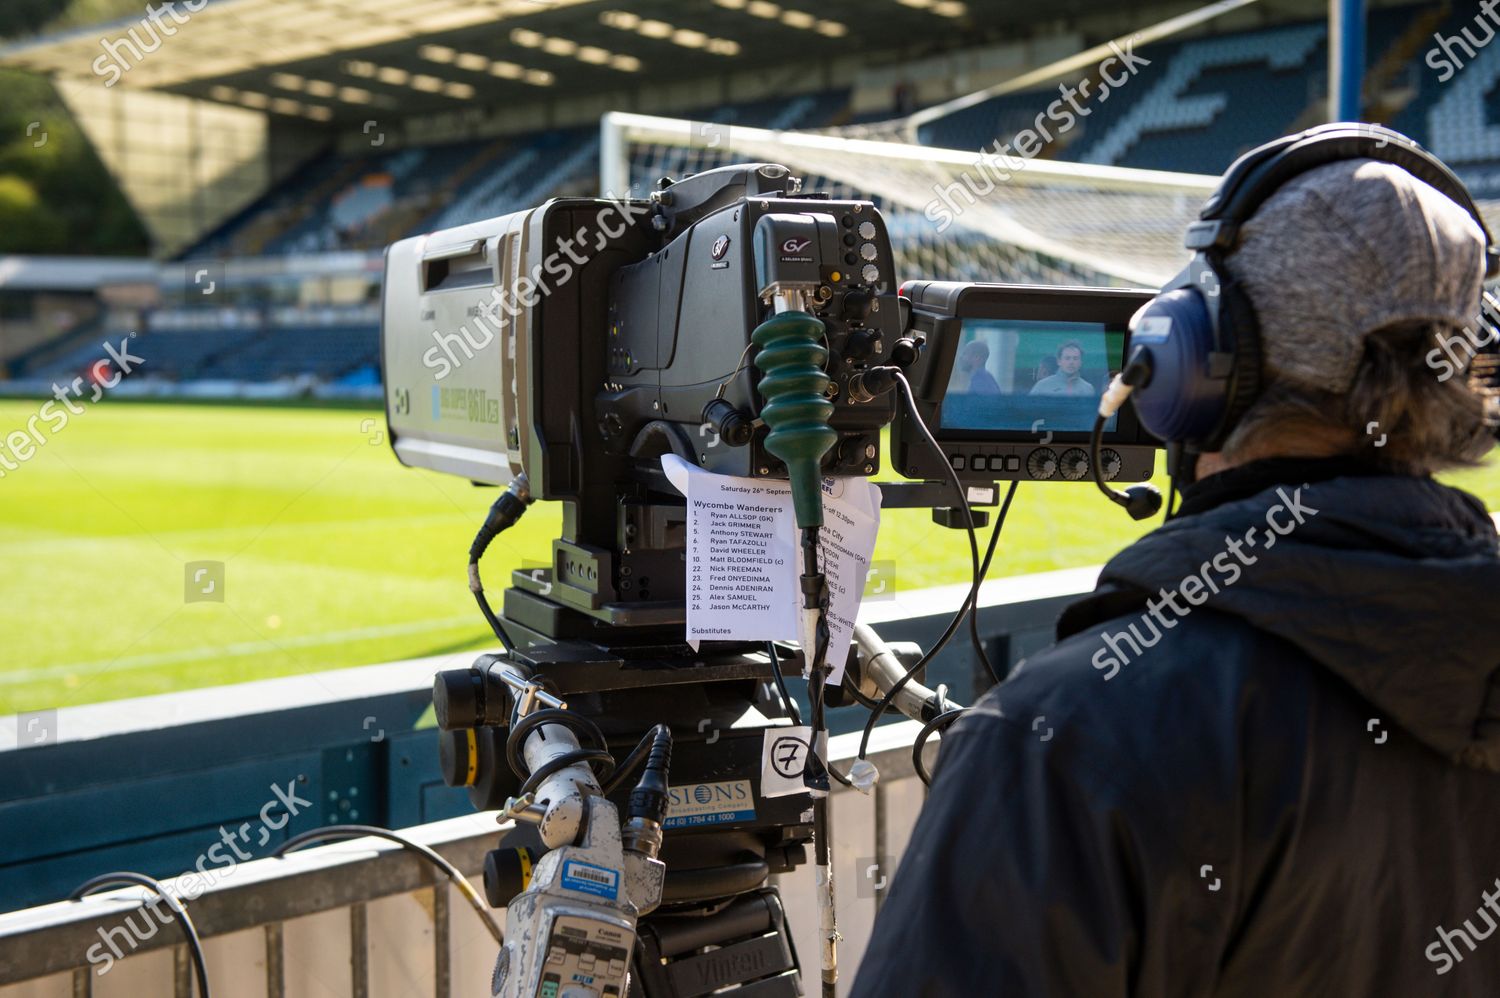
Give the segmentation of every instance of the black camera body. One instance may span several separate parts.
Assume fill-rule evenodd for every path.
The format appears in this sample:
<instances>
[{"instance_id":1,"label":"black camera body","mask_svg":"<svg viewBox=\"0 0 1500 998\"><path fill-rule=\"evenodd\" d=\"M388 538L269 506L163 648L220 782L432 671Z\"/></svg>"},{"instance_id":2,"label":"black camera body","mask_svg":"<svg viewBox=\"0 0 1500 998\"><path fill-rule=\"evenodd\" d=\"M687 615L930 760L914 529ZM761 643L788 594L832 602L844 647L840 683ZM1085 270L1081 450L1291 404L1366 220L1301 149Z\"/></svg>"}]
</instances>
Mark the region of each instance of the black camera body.
<instances>
[{"instance_id":1,"label":"black camera body","mask_svg":"<svg viewBox=\"0 0 1500 998\"><path fill-rule=\"evenodd\" d=\"M883 221L872 203L798 194L796 178L772 163L716 169L664 186L648 200L559 199L527 211L397 242L387 251L382 333L391 446L403 462L499 485L525 472L533 498L564 502L564 527L548 570L517 572L506 598L506 614L552 638L589 630L576 613L611 626L658 629L682 625L684 517L682 499L667 483L659 462L669 452L710 471L753 477L785 477L785 468L765 449L757 371L750 361L750 334L785 295L825 323L836 444L823 461L827 474L869 476L880 468L880 432L895 416L894 397L858 400L848 385L859 372L882 363L901 332L892 253Z\"/></svg>"},{"instance_id":2,"label":"black camera body","mask_svg":"<svg viewBox=\"0 0 1500 998\"><path fill-rule=\"evenodd\" d=\"M708 912L800 863L812 832L810 799L805 793L766 798L759 787L765 732L791 713L770 679L798 675L802 659L756 641L685 643L687 504L666 479L660 460L669 453L710 472L754 478L786 478L786 467L767 450L753 333L777 311L806 312L821 321L834 443L821 461L824 475L869 477L881 470L882 431L889 425L891 465L912 483L881 483L884 507L956 506L955 476L971 504L993 504L996 479L1082 479L1083 423L1128 347L1127 319L1149 292L914 282L900 295L887 226L872 202L805 194L783 166L749 163L666 182L646 200L556 199L540 207L398 242L387 251L381 338L390 440L403 463L506 486L513 517L533 498L561 502L564 516L548 568L513 571L498 620L485 600L472 550L469 583L508 651L438 676L435 697L445 783L464 787L480 810L516 805L523 772L509 750L522 713L513 684L520 676L598 727L600 747L617 760L652 726L665 723L676 740L662 858L669 871L662 901ZM1128 409L1106 428L1106 478L1149 478L1155 451ZM517 887L486 877L493 904L504 904ZM902 406L897 369L909 380L914 412ZM941 454L929 449L915 420L931 427Z\"/></svg>"},{"instance_id":3,"label":"black camera body","mask_svg":"<svg viewBox=\"0 0 1500 998\"><path fill-rule=\"evenodd\" d=\"M860 371L880 363L901 333L892 254L882 218L870 202L768 196L743 198L702 216L655 253L614 273L609 286L608 370L606 388L597 401L606 449L650 461L667 446L709 471L748 477L786 477L782 463L764 448L765 427L751 427L760 408L755 367L749 363L750 333L771 312L762 283L794 267L799 280L813 288L804 300L808 310L824 322L833 411L830 421L839 438L822 463L826 474L870 476L879 468L880 431L895 415L893 397L855 402L848 383ZM659 432L676 434L674 442L650 438ZM705 411L717 399L726 404Z\"/></svg>"}]
</instances>

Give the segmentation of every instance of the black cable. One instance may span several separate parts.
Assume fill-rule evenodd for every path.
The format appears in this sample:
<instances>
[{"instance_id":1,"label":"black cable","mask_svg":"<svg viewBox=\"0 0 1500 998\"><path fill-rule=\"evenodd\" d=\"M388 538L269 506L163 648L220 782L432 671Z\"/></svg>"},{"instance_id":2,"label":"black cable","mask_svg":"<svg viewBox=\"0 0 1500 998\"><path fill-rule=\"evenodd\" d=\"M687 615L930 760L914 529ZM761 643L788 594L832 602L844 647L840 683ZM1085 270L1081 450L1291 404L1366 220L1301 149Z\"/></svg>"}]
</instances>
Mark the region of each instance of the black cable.
<instances>
[{"instance_id":1,"label":"black cable","mask_svg":"<svg viewBox=\"0 0 1500 998\"><path fill-rule=\"evenodd\" d=\"M804 610L817 609L818 617L814 632L814 649L804 649L804 654L811 654L808 672L808 692L810 704L810 743L804 766L804 781L810 790L815 790L812 801L814 864L818 870L820 911L825 902L832 906L832 876L829 810L830 786L822 774L830 774L846 787L850 782L819 756L819 734L825 727L824 704L826 657L830 638L827 619L828 593L826 582L820 571L818 544L821 527L811 526L802 529ZM823 998L834 998L835 985L826 970L822 979ZM815 580L818 591L811 591ZM816 765L812 775L807 774Z\"/></svg>"},{"instance_id":2,"label":"black cable","mask_svg":"<svg viewBox=\"0 0 1500 998\"><path fill-rule=\"evenodd\" d=\"M912 420L933 453L938 456L958 496L968 529L970 544L973 576L970 590L963 603L935 644L887 692L867 721L862 736L858 758L866 758L869 740L876 725L896 696L919 671L923 668L946 646L977 602L980 580L980 574L977 538L965 490L954 469L950 466L919 413L909 383L902 373L896 372L894 376L903 401ZM997 538L1009 506L997 515L994 532Z\"/></svg>"},{"instance_id":3,"label":"black cable","mask_svg":"<svg viewBox=\"0 0 1500 998\"><path fill-rule=\"evenodd\" d=\"M566 768L581 763L587 763L591 766L596 782L602 783L614 772L616 764L613 756L608 750L579 748L550 760L529 775L518 790L517 795L523 797L536 791L549 777Z\"/></svg>"},{"instance_id":4,"label":"black cable","mask_svg":"<svg viewBox=\"0 0 1500 998\"><path fill-rule=\"evenodd\" d=\"M659 724L647 732L608 779L602 785L602 791L605 796L609 796L625 782L645 761L655 741L658 730L667 726Z\"/></svg>"},{"instance_id":5,"label":"black cable","mask_svg":"<svg viewBox=\"0 0 1500 998\"><path fill-rule=\"evenodd\" d=\"M808 693L810 704L811 743L807 758L808 764L817 759L817 770L830 774L844 786L851 786L848 778L838 772L829 761L822 760L818 753L819 736L826 728L825 707L826 675L826 656L830 637L827 622L827 592L825 584L818 596L819 619L815 631L814 647L808 675ZM802 546L805 574L804 579L815 575L823 582L819 566L819 545L820 527L803 528ZM820 789L827 790L826 784Z\"/></svg>"},{"instance_id":6,"label":"black cable","mask_svg":"<svg viewBox=\"0 0 1500 998\"><path fill-rule=\"evenodd\" d=\"M523 755L524 741L532 731L544 724L556 724L569 728L582 739L586 738L593 742L591 748L603 751L607 754L607 743L599 727L590 719L573 711L557 708L545 708L526 715L511 725L505 746L507 763L518 778L526 779L530 772Z\"/></svg>"},{"instance_id":7,"label":"black cable","mask_svg":"<svg viewBox=\"0 0 1500 998\"><path fill-rule=\"evenodd\" d=\"M507 654L513 652L514 646L508 634L490 606L480 583L477 562L470 562L470 569L471 587L482 614Z\"/></svg>"},{"instance_id":8,"label":"black cable","mask_svg":"<svg viewBox=\"0 0 1500 998\"><path fill-rule=\"evenodd\" d=\"M767 648L771 663L774 684L783 703L784 708L794 725L800 726L802 722L800 714L800 708L790 695L780 668L780 658L774 641L767 641Z\"/></svg>"},{"instance_id":9,"label":"black cable","mask_svg":"<svg viewBox=\"0 0 1500 998\"><path fill-rule=\"evenodd\" d=\"M175 897L168 893L160 882L150 876L130 871L117 871L92 878L74 890L68 898L72 901L77 901L98 890L126 885L140 886L151 890L166 903L181 926L194 964L198 990L200 998L210 998L210 989L201 937L185 908Z\"/></svg>"},{"instance_id":10,"label":"black cable","mask_svg":"<svg viewBox=\"0 0 1500 998\"><path fill-rule=\"evenodd\" d=\"M913 744L912 759L914 770L925 786L931 786L931 778L922 761L922 753L928 739L932 734L945 728L970 708L956 708L937 715L926 723L917 736Z\"/></svg>"},{"instance_id":11,"label":"black cable","mask_svg":"<svg viewBox=\"0 0 1500 998\"><path fill-rule=\"evenodd\" d=\"M523 474L517 476L491 506L484 521L471 544L467 569L468 584L485 619L508 655L514 648L513 643L491 606L484 592L479 569L480 560L494 538L518 521L532 502L527 477Z\"/></svg>"},{"instance_id":12,"label":"black cable","mask_svg":"<svg viewBox=\"0 0 1500 998\"><path fill-rule=\"evenodd\" d=\"M987 574L996 548L999 535L998 525L1006 516L1018 486L1018 481L1012 480L1009 485L1006 496L997 515L996 525L992 530L985 554L979 569L979 580L981 588ZM980 639L978 628L978 609L976 604L971 610L968 617L971 643L985 670L989 675L993 685L998 685L1001 678L989 659Z\"/></svg>"},{"instance_id":13,"label":"black cable","mask_svg":"<svg viewBox=\"0 0 1500 998\"><path fill-rule=\"evenodd\" d=\"M289 853L311 842L373 837L393 842L422 857L440 869L466 899L482 920L491 935L500 945L504 946L504 934L473 886L455 866L431 848L390 830L368 825L341 824L322 827L301 833L280 844L272 853L273 858L283 859Z\"/></svg>"}]
</instances>

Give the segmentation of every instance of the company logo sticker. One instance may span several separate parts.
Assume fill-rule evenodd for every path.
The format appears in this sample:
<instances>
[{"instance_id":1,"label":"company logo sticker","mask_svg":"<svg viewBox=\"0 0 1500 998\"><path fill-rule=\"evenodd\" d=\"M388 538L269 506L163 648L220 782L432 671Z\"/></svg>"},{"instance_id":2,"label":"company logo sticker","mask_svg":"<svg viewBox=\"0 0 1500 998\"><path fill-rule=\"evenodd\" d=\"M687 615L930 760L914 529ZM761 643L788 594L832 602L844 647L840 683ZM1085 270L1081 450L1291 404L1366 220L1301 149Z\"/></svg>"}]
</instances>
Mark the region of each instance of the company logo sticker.
<instances>
[{"instance_id":1,"label":"company logo sticker","mask_svg":"<svg viewBox=\"0 0 1500 998\"><path fill-rule=\"evenodd\" d=\"M669 803L664 828L703 826L754 820L756 815L752 788L749 780L714 782L669 787Z\"/></svg>"}]
</instances>

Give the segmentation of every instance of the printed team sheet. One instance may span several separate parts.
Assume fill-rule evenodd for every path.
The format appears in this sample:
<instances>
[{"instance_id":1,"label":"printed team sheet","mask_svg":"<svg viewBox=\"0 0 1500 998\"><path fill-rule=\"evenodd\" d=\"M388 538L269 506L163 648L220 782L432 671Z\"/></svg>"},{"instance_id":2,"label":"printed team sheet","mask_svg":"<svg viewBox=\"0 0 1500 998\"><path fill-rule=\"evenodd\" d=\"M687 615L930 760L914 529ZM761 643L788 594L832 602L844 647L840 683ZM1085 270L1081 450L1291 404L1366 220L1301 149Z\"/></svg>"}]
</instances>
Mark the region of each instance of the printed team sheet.
<instances>
[{"instance_id":1,"label":"printed team sheet","mask_svg":"<svg viewBox=\"0 0 1500 998\"><path fill-rule=\"evenodd\" d=\"M661 458L668 479L687 498L687 638L694 647L702 640L799 640L801 553L789 487L787 482L720 475L704 471L672 454ZM828 616L830 684L841 680L879 525L880 493L876 484L862 478L826 478L823 484L824 523L820 541L820 558L830 591Z\"/></svg>"}]
</instances>

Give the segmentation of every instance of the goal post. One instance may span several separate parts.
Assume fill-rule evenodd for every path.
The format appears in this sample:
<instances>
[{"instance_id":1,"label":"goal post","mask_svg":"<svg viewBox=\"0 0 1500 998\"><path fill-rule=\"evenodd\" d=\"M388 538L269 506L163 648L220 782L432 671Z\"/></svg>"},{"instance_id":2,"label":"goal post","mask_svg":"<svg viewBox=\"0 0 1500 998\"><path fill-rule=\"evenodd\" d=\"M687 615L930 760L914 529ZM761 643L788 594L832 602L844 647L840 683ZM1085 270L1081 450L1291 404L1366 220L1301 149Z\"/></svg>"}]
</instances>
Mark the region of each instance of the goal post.
<instances>
[{"instance_id":1,"label":"goal post","mask_svg":"<svg viewBox=\"0 0 1500 998\"><path fill-rule=\"evenodd\" d=\"M1182 235L1218 182L1217 177L995 155L819 132L782 131L724 123L611 112L601 119L600 190L608 194L643 197L662 176L678 177L734 162L761 161L784 164L804 179L804 189L873 200L885 214L902 278L1159 287L1188 261Z\"/></svg>"}]
</instances>

